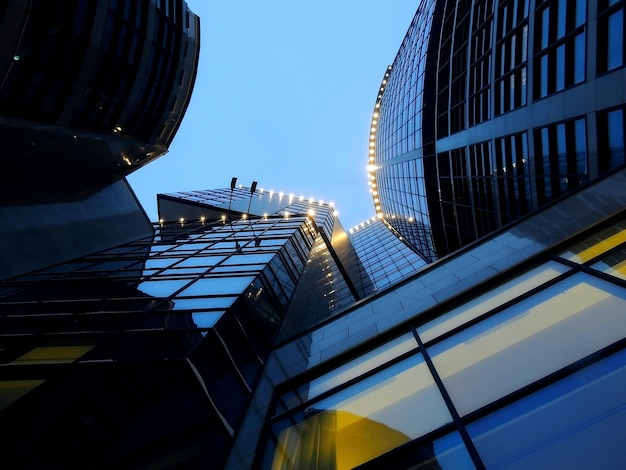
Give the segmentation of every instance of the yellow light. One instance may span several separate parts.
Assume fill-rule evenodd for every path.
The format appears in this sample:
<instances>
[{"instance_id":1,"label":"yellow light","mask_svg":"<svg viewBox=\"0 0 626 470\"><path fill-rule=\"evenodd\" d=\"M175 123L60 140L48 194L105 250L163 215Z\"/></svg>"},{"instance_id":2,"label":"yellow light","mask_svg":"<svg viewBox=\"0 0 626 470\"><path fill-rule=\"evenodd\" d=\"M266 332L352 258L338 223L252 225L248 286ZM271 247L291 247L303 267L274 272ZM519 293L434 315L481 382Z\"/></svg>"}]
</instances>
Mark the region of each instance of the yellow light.
<instances>
[{"instance_id":1,"label":"yellow light","mask_svg":"<svg viewBox=\"0 0 626 470\"><path fill-rule=\"evenodd\" d=\"M333 214L333 216L337 217L339 216L339 212L338 211L334 211Z\"/></svg>"},{"instance_id":2,"label":"yellow light","mask_svg":"<svg viewBox=\"0 0 626 470\"><path fill-rule=\"evenodd\" d=\"M375 165L371 164L367 166L367 170L370 172L372 172L378 169L379 168Z\"/></svg>"},{"instance_id":3,"label":"yellow light","mask_svg":"<svg viewBox=\"0 0 626 470\"><path fill-rule=\"evenodd\" d=\"M182 225L184 222L184 218L181 217L179 220Z\"/></svg>"},{"instance_id":4,"label":"yellow light","mask_svg":"<svg viewBox=\"0 0 626 470\"><path fill-rule=\"evenodd\" d=\"M308 211L308 215L311 216L313 216L315 213L315 211L311 209Z\"/></svg>"}]
</instances>

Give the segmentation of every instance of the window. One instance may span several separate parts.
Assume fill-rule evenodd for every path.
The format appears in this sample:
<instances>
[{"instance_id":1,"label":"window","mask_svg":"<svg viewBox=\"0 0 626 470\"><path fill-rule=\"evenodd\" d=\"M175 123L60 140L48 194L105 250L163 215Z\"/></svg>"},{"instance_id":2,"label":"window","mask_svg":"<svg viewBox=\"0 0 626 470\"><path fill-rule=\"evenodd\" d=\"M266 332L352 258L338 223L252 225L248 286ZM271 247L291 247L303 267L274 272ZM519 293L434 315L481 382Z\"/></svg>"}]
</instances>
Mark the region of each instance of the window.
<instances>
[{"instance_id":1,"label":"window","mask_svg":"<svg viewBox=\"0 0 626 470\"><path fill-rule=\"evenodd\" d=\"M586 0L547 0L539 3L535 14L535 78L534 99L541 98L585 81L585 59L586 55L585 42Z\"/></svg>"},{"instance_id":2,"label":"window","mask_svg":"<svg viewBox=\"0 0 626 470\"><path fill-rule=\"evenodd\" d=\"M597 69L598 73L604 73L620 67L624 64L624 1L618 1L600 0L598 3L598 30L597 53Z\"/></svg>"}]
</instances>

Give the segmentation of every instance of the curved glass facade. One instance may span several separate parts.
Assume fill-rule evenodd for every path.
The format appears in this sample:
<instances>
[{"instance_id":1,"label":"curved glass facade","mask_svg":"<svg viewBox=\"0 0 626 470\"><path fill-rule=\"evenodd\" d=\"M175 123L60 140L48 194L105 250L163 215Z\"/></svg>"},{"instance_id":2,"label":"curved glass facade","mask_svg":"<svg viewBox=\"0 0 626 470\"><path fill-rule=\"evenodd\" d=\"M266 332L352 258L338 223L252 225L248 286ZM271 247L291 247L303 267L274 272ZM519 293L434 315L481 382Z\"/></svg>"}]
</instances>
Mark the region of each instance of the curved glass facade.
<instances>
[{"instance_id":1,"label":"curved glass facade","mask_svg":"<svg viewBox=\"0 0 626 470\"><path fill-rule=\"evenodd\" d=\"M608 172L624 166L624 34L624 2L565 0L441 0L422 2L378 94L370 138L370 177L377 213L405 237L422 256L431 260L449 253L501 227Z\"/></svg>"}]
</instances>

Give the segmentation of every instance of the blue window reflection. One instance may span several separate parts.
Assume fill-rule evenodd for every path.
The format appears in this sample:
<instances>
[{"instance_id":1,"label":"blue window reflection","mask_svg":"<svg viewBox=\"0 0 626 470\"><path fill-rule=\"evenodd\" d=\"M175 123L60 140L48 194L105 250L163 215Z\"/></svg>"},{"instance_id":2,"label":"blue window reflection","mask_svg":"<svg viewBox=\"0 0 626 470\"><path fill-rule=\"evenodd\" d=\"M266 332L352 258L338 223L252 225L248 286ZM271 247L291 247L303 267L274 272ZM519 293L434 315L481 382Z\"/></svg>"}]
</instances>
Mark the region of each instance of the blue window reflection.
<instances>
[{"instance_id":1,"label":"blue window reflection","mask_svg":"<svg viewBox=\"0 0 626 470\"><path fill-rule=\"evenodd\" d=\"M626 394L615 391L626 390L626 350L610 357L523 399L469 426L468 430L486 467L504 469L557 468L586 468L609 469L623 468L626 460Z\"/></svg>"}]
</instances>

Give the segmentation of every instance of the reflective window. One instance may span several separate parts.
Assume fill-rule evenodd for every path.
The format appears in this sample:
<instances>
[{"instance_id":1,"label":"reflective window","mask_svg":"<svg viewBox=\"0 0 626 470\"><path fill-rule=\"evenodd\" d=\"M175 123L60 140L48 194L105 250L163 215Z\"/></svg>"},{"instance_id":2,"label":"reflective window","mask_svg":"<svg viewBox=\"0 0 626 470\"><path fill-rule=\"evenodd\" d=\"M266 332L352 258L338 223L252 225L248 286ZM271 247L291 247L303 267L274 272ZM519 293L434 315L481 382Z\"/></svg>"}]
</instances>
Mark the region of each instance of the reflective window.
<instances>
[{"instance_id":1,"label":"reflective window","mask_svg":"<svg viewBox=\"0 0 626 470\"><path fill-rule=\"evenodd\" d=\"M492 290L448 312L425 324L417 327L421 340L426 343L451 330L505 303L554 278L568 270L565 266L555 262L548 262L511 280Z\"/></svg>"},{"instance_id":2,"label":"reflective window","mask_svg":"<svg viewBox=\"0 0 626 470\"><path fill-rule=\"evenodd\" d=\"M582 241L577 243L563 252L559 253L559 256L578 263L584 263L625 242L626 242L626 222L621 222L612 225L606 229L595 233Z\"/></svg>"},{"instance_id":3,"label":"reflective window","mask_svg":"<svg viewBox=\"0 0 626 470\"><path fill-rule=\"evenodd\" d=\"M608 255L604 257L599 261L591 266L593 268L622 279L626 279L626 246L612 252Z\"/></svg>"},{"instance_id":4,"label":"reflective window","mask_svg":"<svg viewBox=\"0 0 626 470\"><path fill-rule=\"evenodd\" d=\"M44 382L44 380L14 380L10 381L0 381L0 410L5 408L20 398L24 395Z\"/></svg>"},{"instance_id":5,"label":"reflective window","mask_svg":"<svg viewBox=\"0 0 626 470\"><path fill-rule=\"evenodd\" d=\"M231 294L241 294L249 284L254 280L254 276L244 276L242 277L206 278L198 280L180 293L179 295L183 296Z\"/></svg>"},{"instance_id":6,"label":"reflective window","mask_svg":"<svg viewBox=\"0 0 626 470\"><path fill-rule=\"evenodd\" d=\"M364 466L364 470L381 468L399 470L403 469L412 470L470 470L475 468L474 464L461 437L458 433L453 433L431 441L418 441L384 458L379 458Z\"/></svg>"},{"instance_id":7,"label":"reflective window","mask_svg":"<svg viewBox=\"0 0 626 470\"><path fill-rule=\"evenodd\" d=\"M187 280L157 280L144 281L137 286L138 290L155 297L168 297L191 281Z\"/></svg>"},{"instance_id":8,"label":"reflective window","mask_svg":"<svg viewBox=\"0 0 626 470\"><path fill-rule=\"evenodd\" d=\"M71 363L93 349L94 345L79 345L71 346L57 346L37 347L17 358L16 360L12 361L12 364L32 364L55 363Z\"/></svg>"},{"instance_id":9,"label":"reflective window","mask_svg":"<svg viewBox=\"0 0 626 470\"><path fill-rule=\"evenodd\" d=\"M353 378L357 377L368 371L393 359L417 347L417 343L411 333L404 335L353 360L310 382L309 394L309 398L313 398L324 392L342 384Z\"/></svg>"},{"instance_id":10,"label":"reflective window","mask_svg":"<svg viewBox=\"0 0 626 470\"><path fill-rule=\"evenodd\" d=\"M230 307L236 299L236 297L206 297L190 299L174 298L171 305L172 310L204 309L211 309L215 308L218 309Z\"/></svg>"},{"instance_id":11,"label":"reflective window","mask_svg":"<svg viewBox=\"0 0 626 470\"><path fill-rule=\"evenodd\" d=\"M585 468L610 469L622 468L626 459L626 425L626 394L615 392L626 388L626 352L622 351L547 388L533 394L469 426L468 430L484 463L487 468L510 469L554 468L562 469Z\"/></svg>"},{"instance_id":12,"label":"reflective window","mask_svg":"<svg viewBox=\"0 0 626 470\"><path fill-rule=\"evenodd\" d=\"M598 3L598 30L597 53L597 68L599 73L607 72L622 66L624 63L624 1L614 1L600 0Z\"/></svg>"},{"instance_id":13,"label":"reflective window","mask_svg":"<svg viewBox=\"0 0 626 470\"><path fill-rule=\"evenodd\" d=\"M309 406L304 414L304 419L295 425L289 420L281 426L278 422L278 428L288 425L277 433L277 449L274 455L272 468L293 468L304 469L323 468L349 469L452 421L449 413L429 371L420 355L414 355L334 395Z\"/></svg>"},{"instance_id":14,"label":"reflective window","mask_svg":"<svg viewBox=\"0 0 626 470\"><path fill-rule=\"evenodd\" d=\"M626 294L621 288L581 273L579 273L532 296L431 348L434 363L460 414L466 414L600 349L626 336Z\"/></svg>"},{"instance_id":15,"label":"reflective window","mask_svg":"<svg viewBox=\"0 0 626 470\"><path fill-rule=\"evenodd\" d=\"M582 82L585 80L585 60L586 56L585 41L586 2L578 0L546 0L538 3L535 18L536 23L535 58L535 85L534 98L544 97Z\"/></svg>"}]
</instances>

